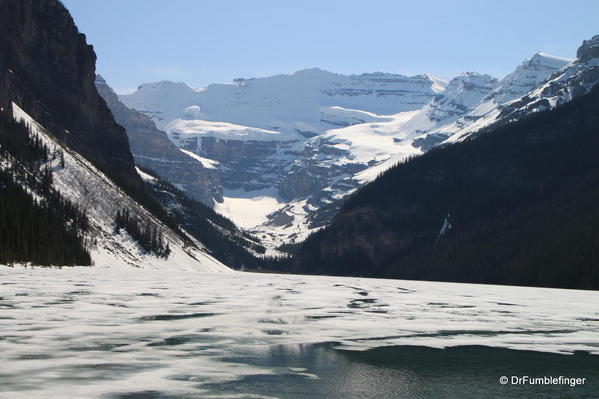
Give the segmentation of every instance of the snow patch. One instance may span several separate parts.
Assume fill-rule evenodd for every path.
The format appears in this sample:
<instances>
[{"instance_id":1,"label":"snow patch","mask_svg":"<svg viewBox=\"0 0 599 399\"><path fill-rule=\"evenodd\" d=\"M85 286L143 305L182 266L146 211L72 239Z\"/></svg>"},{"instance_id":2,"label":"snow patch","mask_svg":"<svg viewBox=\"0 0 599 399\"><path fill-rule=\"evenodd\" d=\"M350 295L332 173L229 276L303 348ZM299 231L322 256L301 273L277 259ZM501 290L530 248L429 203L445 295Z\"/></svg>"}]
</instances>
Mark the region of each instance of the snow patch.
<instances>
[{"instance_id":1,"label":"snow patch","mask_svg":"<svg viewBox=\"0 0 599 399\"><path fill-rule=\"evenodd\" d=\"M136 171L141 178L146 182L155 182L157 179L153 176L143 171L137 166L135 166Z\"/></svg>"},{"instance_id":2,"label":"snow patch","mask_svg":"<svg viewBox=\"0 0 599 399\"><path fill-rule=\"evenodd\" d=\"M247 229L251 229L268 221L268 215L281 208L284 204L278 198L275 189L249 191L241 190L224 190L222 203L215 202L214 207L215 211L232 220L239 226Z\"/></svg>"},{"instance_id":3,"label":"snow patch","mask_svg":"<svg viewBox=\"0 0 599 399\"><path fill-rule=\"evenodd\" d=\"M219 162L218 161L202 157L198 155L191 151L180 149L180 151L200 162L205 168L210 169L216 169L219 164Z\"/></svg>"}]
</instances>

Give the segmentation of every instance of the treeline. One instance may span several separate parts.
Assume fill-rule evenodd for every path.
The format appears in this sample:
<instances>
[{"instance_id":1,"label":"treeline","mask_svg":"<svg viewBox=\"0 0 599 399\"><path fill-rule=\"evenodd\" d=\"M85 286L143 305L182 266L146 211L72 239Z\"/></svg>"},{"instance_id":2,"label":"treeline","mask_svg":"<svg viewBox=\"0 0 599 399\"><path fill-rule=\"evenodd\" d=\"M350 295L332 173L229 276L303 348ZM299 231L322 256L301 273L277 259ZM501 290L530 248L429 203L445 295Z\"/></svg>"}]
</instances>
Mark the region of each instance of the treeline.
<instances>
[{"instance_id":1,"label":"treeline","mask_svg":"<svg viewBox=\"0 0 599 399\"><path fill-rule=\"evenodd\" d=\"M237 228L233 222L199 201L191 199L170 183L160 179L154 171L139 167L146 173L156 178L152 183L146 183L148 188L159 201L173 219L190 234L205 246L208 252L217 259L227 265L236 269L255 270L284 271L288 269L288 258L277 258L264 256L266 249L262 246L257 238L246 232Z\"/></svg>"},{"instance_id":2,"label":"treeline","mask_svg":"<svg viewBox=\"0 0 599 399\"><path fill-rule=\"evenodd\" d=\"M292 271L297 272L468 282L599 289L599 111L599 87L595 87L590 93L556 109L534 114L514 123L487 129L470 140L436 149L396 166L349 198L329 227L310 236L301 247L293 262ZM451 228L441 233L446 219Z\"/></svg>"},{"instance_id":3,"label":"treeline","mask_svg":"<svg viewBox=\"0 0 599 399\"><path fill-rule=\"evenodd\" d=\"M53 188L52 171L45 164L51 156L46 145L21 122L16 122L7 111L0 111L0 158L6 164L0 170L0 264L25 263L29 262L39 265L91 265L91 258L85 243L84 236L89 227L88 218L73 204L64 198Z\"/></svg>"},{"instance_id":4,"label":"treeline","mask_svg":"<svg viewBox=\"0 0 599 399\"><path fill-rule=\"evenodd\" d=\"M144 224L134 215L132 216L127 208L124 209L117 212L115 219L115 229L118 234L121 229L125 229L134 240L136 240L145 251L150 252L159 257L166 258L170 255L171 251L169 244L164 240L162 231L158 229L155 225L149 222Z\"/></svg>"}]
</instances>

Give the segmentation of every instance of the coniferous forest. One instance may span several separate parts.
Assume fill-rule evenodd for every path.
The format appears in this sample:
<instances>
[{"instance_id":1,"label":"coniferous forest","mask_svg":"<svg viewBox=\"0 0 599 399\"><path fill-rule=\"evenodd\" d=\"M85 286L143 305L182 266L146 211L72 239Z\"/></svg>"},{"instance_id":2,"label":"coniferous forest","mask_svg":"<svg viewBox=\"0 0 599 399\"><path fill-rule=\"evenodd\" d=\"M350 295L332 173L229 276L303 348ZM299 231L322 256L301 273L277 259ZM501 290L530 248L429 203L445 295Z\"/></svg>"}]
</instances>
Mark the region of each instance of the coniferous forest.
<instances>
[{"instance_id":1,"label":"coniferous forest","mask_svg":"<svg viewBox=\"0 0 599 399\"><path fill-rule=\"evenodd\" d=\"M22 123L17 123L7 111L1 111L0 116L0 159L4 164L0 170L0 264L24 263L29 262L41 265L91 265L91 258L84 241L84 234L88 229L88 219L70 202L52 188L52 172L45 164L51 157L62 159L63 153L50 154L47 147Z\"/></svg>"},{"instance_id":2,"label":"coniferous forest","mask_svg":"<svg viewBox=\"0 0 599 399\"><path fill-rule=\"evenodd\" d=\"M125 229L139 244L145 251L150 252L159 257L168 258L171 252L169 244L164 241L162 231L158 230L155 225L148 223L145 226L135 215L131 215L128 209L124 208L122 211L118 211L115 220L116 230L117 234L121 229Z\"/></svg>"},{"instance_id":3,"label":"coniferous forest","mask_svg":"<svg viewBox=\"0 0 599 399\"><path fill-rule=\"evenodd\" d=\"M295 272L449 281L599 289L599 111L599 87L595 87L590 93L555 109L531 115L517 122L489 128L464 142L434 149L424 155L397 165L348 199L329 227L314 234L299 248L291 270Z\"/></svg>"}]
</instances>

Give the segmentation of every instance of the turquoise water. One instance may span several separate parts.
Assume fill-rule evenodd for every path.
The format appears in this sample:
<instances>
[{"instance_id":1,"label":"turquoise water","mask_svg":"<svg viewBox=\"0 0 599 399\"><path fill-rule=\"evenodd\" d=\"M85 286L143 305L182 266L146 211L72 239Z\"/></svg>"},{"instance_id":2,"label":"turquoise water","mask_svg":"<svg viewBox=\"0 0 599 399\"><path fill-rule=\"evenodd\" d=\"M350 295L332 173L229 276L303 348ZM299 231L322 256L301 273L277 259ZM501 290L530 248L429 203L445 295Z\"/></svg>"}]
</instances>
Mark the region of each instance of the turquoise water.
<instances>
[{"instance_id":1,"label":"turquoise water","mask_svg":"<svg viewBox=\"0 0 599 399\"><path fill-rule=\"evenodd\" d=\"M249 355L235 360L259 365L276 364L298 368L306 368L306 372L319 376L318 379L303 378L294 374L271 376L249 376L239 381L208 386L211 391L225 394L233 394L237 392L252 392L280 398L446 398L466 399L491 398L597 398L599 394L599 357L581 353L571 356L485 347L457 347L446 349L435 349L423 347L386 347L360 352L335 350L331 343L297 348L276 347L261 355ZM573 387L566 385L501 385L498 378L505 376L568 376L585 377L588 381L583 385Z\"/></svg>"}]
</instances>

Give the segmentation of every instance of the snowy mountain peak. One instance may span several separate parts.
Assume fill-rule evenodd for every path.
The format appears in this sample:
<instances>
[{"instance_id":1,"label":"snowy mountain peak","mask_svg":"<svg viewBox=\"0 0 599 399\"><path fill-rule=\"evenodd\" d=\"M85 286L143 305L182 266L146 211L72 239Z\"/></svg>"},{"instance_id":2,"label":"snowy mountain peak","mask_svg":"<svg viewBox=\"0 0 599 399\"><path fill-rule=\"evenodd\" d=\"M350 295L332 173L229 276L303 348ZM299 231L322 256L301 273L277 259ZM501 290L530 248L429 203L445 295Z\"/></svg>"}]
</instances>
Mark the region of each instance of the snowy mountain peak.
<instances>
[{"instance_id":1,"label":"snowy mountain peak","mask_svg":"<svg viewBox=\"0 0 599 399\"><path fill-rule=\"evenodd\" d=\"M560 69L567 65L575 60L572 59L554 56L540 51L536 53L529 59L524 61L523 65L525 64L530 67L537 65L541 65L554 68Z\"/></svg>"},{"instance_id":2,"label":"snowy mountain peak","mask_svg":"<svg viewBox=\"0 0 599 399\"><path fill-rule=\"evenodd\" d=\"M498 85L486 100L491 100L498 104L502 104L506 102L522 96L547 79L556 72L575 60L550 55L540 52L538 52L530 58L524 61L511 73L499 81Z\"/></svg>"},{"instance_id":3,"label":"snowy mountain peak","mask_svg":"<svg viewBox=\"0 0 599 399\"><path fill-rule=\"evenodd\" d=\"M497 79L488 75L484 75L473 72L464 72L451 80L447 85L443 93L436 98L431 105L431 109L428 115L431 120L438 122L450 118L459 116L470 110L480 102L482 98L489 94L497 85Z\"/></svg>"},{"instance_id":4,"label":"snowy mountain peak","mask_svg":"<svg viewBox=\"0 0 599 399\"><path fill-rule=\"evenodd\" d=\"M433 89L436 93L440 93L444 91L447 87L449 82L445 80L439 78L430 73L426 73L425 75L432 83L433 81L432 87Z\"/></svg>"},{"instance_id":5,"label":"snowy mountain peak","mask_svg":"<svg viewBox=\"0 0 599 399\"><path fill-rule=\"evenodd\" d=\"M498 81L497 79L489 75L485 74L480 74L476 72L463 72L448 82L444 95L447 96L452 92L460 90L468 90L474 87L482 86L490 90L494 88Z\"/></svg>"},{"instance_id":6,"label":"snowy mountain peak","mask_svg":"<svg viewBox=\"0 0 599 399\"><path fill-rule=\"evenodd\" d=\"M176 82L168 80L164 80L160 81L147 83L144 83L138 86L137 90L160 89L167 89L178 88L184 90L195 90L190 86L183 82Z\"/></svg>"},{"instance_id":7,"label":"snowy mountain peak","mask_svg":"<svg viewBox=\"0 0 599 399\"><path fill-rule=\"evenodd\" d=\"M445 110L447 106L440 106L430 114L432 120L444 120L451 123L445 123L437 128L427 132L427 138L418 141L432 145L437 145L443 137L448 137L447 142L452 142L461 140L484 127L493 123L501 116L505 114L506 105L524 96L555 75L575 64L574 60L551 55L541 52L537 52L531 57L525 60L512 72L498 82L487 76L483 78L477 74L463 74L451 81L441 101L445 101L455 95L462 96L463 84L471 81L480 85L480 89L484 90L494 86L480 101L476 103L476 96L471 97L470 110L452 123L450 119L442 118L452 113L440 112ZM453 111L465 110L459 107Z\"/></svg>"},{"instance_id":8,"label":"snowy mountain peak","mask_svg":"<svg viewBox=\"0 0 599 399\"><path fill-rule=\"evenodd\" d=\"M325 76L338 75L334 73L317 67L313 67L311 68L307 68L300 70L294 72L287 76Z\"/></svg>"},{"instance_id":9,"label":"snowy mountain peak","mask_svg":"<svg viewBox=\"0 0 599 399\"><path fill-rule=\"evenodd\" d=\"M578 59L569 63L524 96L505 105L501 112L500 117L514 119L526 114L558 106L588 92L599 80L599 34L588 40L583 41L577 52Z\"/></svg>"}]
</instances>

